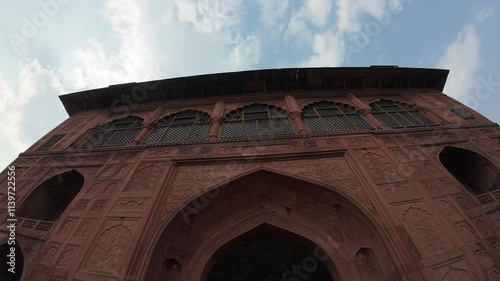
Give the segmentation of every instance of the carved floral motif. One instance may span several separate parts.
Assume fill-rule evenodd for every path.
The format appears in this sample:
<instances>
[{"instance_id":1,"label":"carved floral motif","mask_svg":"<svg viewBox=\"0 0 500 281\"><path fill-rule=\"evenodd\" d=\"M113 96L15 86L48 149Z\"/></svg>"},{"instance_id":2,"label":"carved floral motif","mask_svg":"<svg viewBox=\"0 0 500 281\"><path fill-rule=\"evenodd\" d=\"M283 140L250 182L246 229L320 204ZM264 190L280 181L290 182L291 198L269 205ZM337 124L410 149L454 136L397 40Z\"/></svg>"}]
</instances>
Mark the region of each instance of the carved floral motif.
<instances>
[{"instance_id":1,"label":"carved floral motif","mask_svg":"<svg viewBox=\"0 0 500 281\"><path fill-rule=\"evenodd\" d=\"M58 234L64 235L69 233L72 229L76 221L76 218L69 218L71 219L67 219L61 227L59 232Z\"/></svg>"},{"instance_id":2,"label":"carved floral motif","mask_svg":"<svg viewBox=\"0 0 500 281\"><path fill-rule=\"evenodd\" d=\"M75 232L74 236L77 237L81 238L85 237L92 226L93 224L93 220L86 220L82 222Z\"/></svg>"},{"instance_id":3,"label":"carved floral motif","mask_svg":"<svg viewBox=\"0 0 500 281\"><path fill-rule=\"evenodd\" d=\"M53 264L55 257L59 247L60 246L56 244L52 244L47 250L44 255L41 261L42 263L49 264Z\"/></svg>"},{"instance_id":4,"label":"carved floral motif","mask_svg":"<svg viewBox=\"0 0 500 281\"><path fill-rule=\"evenodd\" d=\"M126 226L122 224L118 224L110 227L103 231L99 236L96 243L93 248L89 259L87 263L87 267L100 270L117 272L120 261L126 250L132 235L131 230Z\"/></svg>"},{"instance_id":5,"label":"carved floral motif","mask_svg":"<svg viewBox=\"0 0 500 281\"><path fill-rule=\"evenodd\" d=\"M70 266L73 259L76 253L76 249L72 246L68 246L63 252L61 255L57 264L59 266L64 267L66 268Z\"/></svg>"},{"instance_id":6,"label":"carved floral motif","mask_svg":"<svg viewBox=\"0 0 500 281\"><path fill-rule=\"evenodd\" d=\"M87 205L88 204L90 200L89 200L81 199L83 200L79 200L76 204L74 208L74 210L84 210Z\"/></svg>"},{"instance_id":7,"label":"carved floral motif","mask_svg":"<svg viewBox=\"0 0 500 281\"><path fill-rule=\"evenodd\" d=\"M118 182L112 182L108 184L102 191L103 194L107 194L114 193L116 190L118 186Z\"/></svg>"},{"instance_id":8,"label":"carved floral motif","mask_svg":"<svg viewBox=\"0 0 500 281\"><path fill-rule=\"evenodd\" d=\"M130 200L126 201L122 201L117 204L115 208L115 210L120 211L131 211L142 210L145 208L146 204L142 201L133 200Z\"/></svg>"},{"instance_id":9,"label":"carved floral motif","mask_svg":"<svg viewBox=\"0 0 500 281\"><path fill-rule=\"evenodd\" d=\"M368 171L372 177L377 177L394 176L398 174L388 159L379 152L369 151L361 151L360 154L361 160Z\"/></svg>"},{"instance_id":10,"label":"carved floral motif","mask_svg":"<svg viewBox=\"0 0 500 281\"><path fill-rule=\"evenodd\" d=\"M406 226L410 229L410 234L413 234L414 240L419 248L427 255L432 255L432 253L443 250L447 247L441 226L435 222L434 218L431 213L423 209L411 206L403 212L403 221L406 222Z\"/></svg>"},{"instance_id":11,"label":"carved floral motif","mask_svg":"<svg viewBox=\"0 0 500 281\"><path fill-rule=\"evenodd\" d=\"M460 222L462 223L458 223L456 226L459 232L463 237L466 242L469 243L475 242L477 239L477 238L474 232L470 226L467 222Z\"/></svg>"},{"instance_id":12,"label":"carved floral motif","mask_svg":"<svg viewBox=\"0 0 500 281\"><path fill-rule=\"evenodd\" d=\"M104 207L107 201L108 200L97 200L94 204L90 210L91 211L101 211Z\"/></svg>"},{"instance_id":13,"label":"carved floral motif","mask_svg":"<svg viewBox=\"0 0 500 281\"><path fill-rule=\"evenodd\" d=\"M150 191L154 189L156 184L160 177L162 172L162 166L158 163L148 163L150 164L143 163L142 167L137 170L134 174L133 178L127 187L125 191Z\"/></svg>"},{"instance_id":14,"label":"carved floral motif","mask_svg":"<svg viewBox=\"0 0 500 281\"><path fill-rule=\"evenodd\" d=\"M115 167L114 165L109 165L105 167L99 175L98 178L107 178L111 176L113 174Z\"/></svg>"},{"instance_id":15,"label":"carved floral motif","mask_svg":"<svg viewBox=\"0 0 500 281\"><path fill-rule=\"evenodd\" d=\"M437 202L440 207L447 216L449 216L457 214L457 213L456 209L452 206L448 200L444 198L442 198L437 201Z\"/></svg>"}]
</instances>

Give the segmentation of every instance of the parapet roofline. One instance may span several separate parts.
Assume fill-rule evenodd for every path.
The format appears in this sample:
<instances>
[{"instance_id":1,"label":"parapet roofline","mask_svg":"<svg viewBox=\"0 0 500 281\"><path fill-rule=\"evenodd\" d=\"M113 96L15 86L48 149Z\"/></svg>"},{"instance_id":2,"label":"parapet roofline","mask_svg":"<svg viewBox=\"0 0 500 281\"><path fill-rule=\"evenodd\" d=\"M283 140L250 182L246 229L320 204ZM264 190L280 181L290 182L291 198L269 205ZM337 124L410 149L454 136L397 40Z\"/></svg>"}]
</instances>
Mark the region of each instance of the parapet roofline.
<instances>
[{"instance_id":1,"label":"parapet roofline","mask_svg":"<svg viewBox=\"0 0 500 281\"><path fill-rule=\"evenodd\" d=\"M210 74L164 79L145 82L111 85L107 87L62 95L59 98L70 116L78 112L94 109L107 108L122 104L123 95L133 97L135 103L146 103L180 99L188 99L215 96L224 96L260 92L280 92L313 90L321 89L335 91L362 89L412 89L421 88L434 89L442 92L448 75L449 70L441 69L413 68L403 68L392 65L382 65L367 67L335 67L313 68L295 68L256 70Z\"/></svg>"}]
</instances>

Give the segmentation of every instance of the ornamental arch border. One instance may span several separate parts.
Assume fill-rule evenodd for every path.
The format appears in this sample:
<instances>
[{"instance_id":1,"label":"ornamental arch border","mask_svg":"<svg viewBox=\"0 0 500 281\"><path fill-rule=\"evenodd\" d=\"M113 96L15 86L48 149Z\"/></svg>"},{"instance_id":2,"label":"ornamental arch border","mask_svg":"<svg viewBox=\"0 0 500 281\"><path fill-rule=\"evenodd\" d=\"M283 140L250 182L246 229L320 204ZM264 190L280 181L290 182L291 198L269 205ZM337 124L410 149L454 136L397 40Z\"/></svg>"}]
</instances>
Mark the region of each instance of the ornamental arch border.
<instances>
[{"instance_id":1,"label":"ornamental arch border","mask_svg":"<svg viewBox=\"0 0 500 281\"><path fill-rule=\"evenodd\" d=\"M154 237L153 241L149 244L144 262L145 266L141 268L140 276L139 280L144 281L150 268L155 251L161 241L163 235L174 220L182 211L182 206L191 204L200 197L215 190L224 188L233 182L237 180L261 171L268 172L302 182L316 187L321 190L334 193L341 201L345 202L347 207L352 211L358 212L369 224L379 236L391 262L395 267L399 268L398 264L401 263L399 251L392 246L389 242L389 232L381 223L376 220L369 210L364 207L356 200L340 190L334 187L318 181L265 167L259 167L239 174L232 177L223 182L211 186L195 194L186 200L181 207L174 210L162 224L160 228L153 233ZM402 277L405 273L398 269L398 274Z\"/></svg>"}]
</instances>

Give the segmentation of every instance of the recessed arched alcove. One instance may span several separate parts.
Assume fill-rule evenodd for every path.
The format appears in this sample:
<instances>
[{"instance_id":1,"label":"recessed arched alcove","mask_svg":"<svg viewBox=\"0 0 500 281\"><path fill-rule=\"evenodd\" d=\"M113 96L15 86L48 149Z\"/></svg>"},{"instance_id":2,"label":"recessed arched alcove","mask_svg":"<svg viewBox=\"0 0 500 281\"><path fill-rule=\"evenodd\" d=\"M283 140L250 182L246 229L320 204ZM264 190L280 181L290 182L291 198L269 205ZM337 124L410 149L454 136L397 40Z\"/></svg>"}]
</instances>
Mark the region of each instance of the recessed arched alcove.
<instances>
[{"instance_id":1,"label":"recessed arched alcove","mask_svg":"<svg viewBox=\"0 0 500 281\"><path fill-rule=\"evenodd\" d=\"M22 275L24 267L24 257L22 252L20 248L16 245L8 245L8 243L3 243L5 244L0 245L0 280L18 281L21 280ZM8 264L12 261L10 256L14 256L13 263L15 264ZM12 265L15 266L13 270L14 272L8 270L12 268ZM11 251L11 248L14 248L14 251Z\"/></svg>"},{"instance_id":2,"label":"recessed arched alcove","mask_svg":"<svg viewBox=\"0 0 500 281\"><path fill-rule=\"evenodd\" d=\"M357 252L354 259L359 273L362 281L381 281L385 279L382 279L380 265L377 258L375 254L371 249L367 248L360 248Z\"/></svg>"},{"instance_id":3,"label":"recessed arched alcove","mask_svg":"<svg viewBox=\"0 0 500 281\"><path fill-rule=\"evenodd\" d=\"M303 278L313 281L333 281L332 273L323 262L328 258L323 250L312 242L302 237L267 224L264 224L232 240L221 247L206 266L209 271L207 281L258 280L278 281L285 280L295 280Z\"/></svg>"},{"instance_id":4,"label":"recessed arched alcove","mask_svg":"<svg viewBox=\"0 0 500 281\"><path fill-rule=\"evenodd\" d=\"M18 216L23 217L28 217L34 219L41 219L49 221L56 221L79 192L84 183L84 177L74 169L52 177L46 180L36 187L23 202L19 211Z\"/></svg>"},{"instance_id":5,"label":"recessed arched alcove","mask_svg":"<svg viewBox=\"0 0 500 281\"><path fill-rule=\"evenodd\" d=\"M470 191L474 194L478 195L490 191L495 190L500 188L500 174L499 170L490 160L478 153L466 149L450 146L446 146L441 152L439 156L441 162L444 167L459 181Z\"/></svg>"},{"instance_id":6,"label":"recessed arched alcove","mask_svg":"<svg viewBox=\"0 0 500 281\"><path fill-rule=\"evenodd\" d=\"M312 280L361 280L355 264L354 257L358 248L363 247L372 249L379 258L382 278L387 277L391 280L399 280L396 268L386 245L373 221L352 202L333 190L287 176L268 171L259 170L239 178L190 200L170 219L153 247L143 280L158 281L166 279L161 270L164 260L175 259L182 269L180 280L197 280L204 281L219 280L215 272L226 272L227 268L222 268L230 256L236 253L242 255L246 246L253 243L261 245L271 243L279 246L281 241L298 251L296 259L289 263L279 248L275 248L271 253L261 253L264 258L273 255L280 258L274 261L269 258L262 262L266 264L272 263L287 267L295 265L310 268L315 267L319 275ZM321 260L317 259L313 261L315 252L323 254ZM250 263L239 267L244 269L255 265ZM276 272L271 272L270 279L276 278ZM208 200L208 204L200 204L200 200ZM246 276L243 280L253 280ZM296 276L290 275L291 281ZM254 274L264 274L258 271Z\"/></svg>"}]
</instances>

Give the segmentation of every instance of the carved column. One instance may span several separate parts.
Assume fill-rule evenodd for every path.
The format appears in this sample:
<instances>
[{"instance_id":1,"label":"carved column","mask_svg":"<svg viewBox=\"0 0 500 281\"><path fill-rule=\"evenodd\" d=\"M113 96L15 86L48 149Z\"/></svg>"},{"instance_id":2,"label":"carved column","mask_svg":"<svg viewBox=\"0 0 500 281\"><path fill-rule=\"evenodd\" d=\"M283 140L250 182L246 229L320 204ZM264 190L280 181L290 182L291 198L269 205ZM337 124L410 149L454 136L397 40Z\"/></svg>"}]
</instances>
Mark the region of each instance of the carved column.
<instances>
[{"instance_id":1,"label":"carved column","mask_svg":"<svg viewBox=\"0 0 500 281\"><path fill-rule=\"evenodd\" d=\"M137 136L136 136L132 142L134 144L140 144L140 143L146 136L154 126L154 124L150 122L150 123L144 125L144 126Z\"/></svg>"},{"instance_id":2,"label":"carved column","mask_svg":"<svg viewBox=\"0 0 500 281\"><path fill-rule=\"evenodd\" d=\"M347 97L353 104L354 104L360 108L360 113L371 123L377 128L387 128L387 126L385 125L371 113L371 107L359 99L354 95L348 92Z\"/></svg>"},{"instance_id":3,"label":"carved column","mask_svg":"<svg viewBox=\"0 0 500 281\"><path fill-rule=\"evenodd\" d=\"M218 135L221 124L222 124L223 119L224 118L216 116L218 117L211 117L210 122L211 120L211 126L209 132L209 137L208 135L209 140L213 140L218 139Z\"/></svg>"},{"instance_id":4,"label":"carved column","mask_svg":"<svg viewBox=\"0 0 500 281\"><path fill-rule=\"evenodd\" d=\"M218 139L219 130L222 123L225 109L225 102L223 101L219 101L215 104L214 109L211 118L211 125L209 131L208 138L209 140L213 140Z\"/></svg>"},{"instance_id":5,"label":"carved column","mask_svg":"<svg viewBox=\"0 0 500 281\"><path fill-rule=\"evenodd\" d=\"M302 110L300 110L295 98L292 96L288 95L284 97L286 104L291 117L299 134L306 134L307 132L306 125L303 119L302 118Z\"/></svg>"},{"instance_id":6,"label":"carved column","mask_svg":"<svg viewBox=\"0 0 500 281\"><path fill-rule=\"evenodd\" d=\"M371 108L367 107L369 108L362 108L360 111L361 114L371 123L377 128L380 129L386 128L388 127L384 124L377 118L371 113Z\"/></svg>"},{"instance_id":7,"label":"carved column","mask_svg":"<svg viewBox=\"0 0 500 281\"><path fill-rule=\"evenodd\" d=\"M151 113L148 117L148 118L149 119L144 121L144 126L137 136L136 136L132 142L134 144L140 144L144 138L148 135L150 131L154 126L157 120L161 115L164 111L164 107L159 107Z\"/></svg>"}]
</instances>

